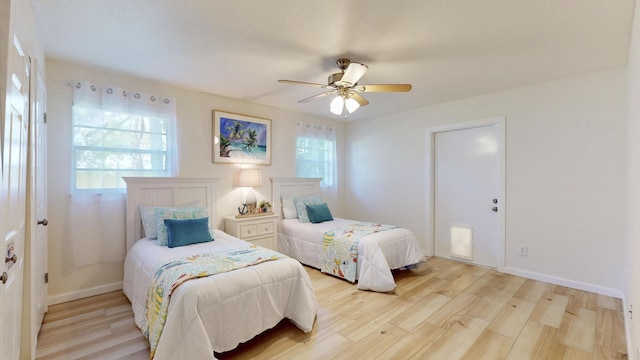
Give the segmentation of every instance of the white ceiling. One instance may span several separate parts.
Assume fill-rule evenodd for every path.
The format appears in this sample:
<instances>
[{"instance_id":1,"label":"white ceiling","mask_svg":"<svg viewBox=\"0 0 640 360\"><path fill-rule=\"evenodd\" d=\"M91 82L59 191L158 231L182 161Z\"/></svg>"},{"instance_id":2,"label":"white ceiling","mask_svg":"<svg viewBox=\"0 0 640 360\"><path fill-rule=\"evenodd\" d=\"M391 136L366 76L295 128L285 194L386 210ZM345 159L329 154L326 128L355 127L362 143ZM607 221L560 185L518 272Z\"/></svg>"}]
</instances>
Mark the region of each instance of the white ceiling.
<instances>
[{"instance_id":1,"label":"white ceiling","mask_svg":"<svg viewBox=\"0 0 640 360\"><path fill-rule=\"evenodd\" d=\"M405 0L383 1L361 0L77 0L32 0L46 57L79 63L160 81L191 89L290 110L339 119L329 112L330 97L300 104L296 101L323 91L319 88L280 84L278 78L326 84L328 75L339 71L334 61L342 57L367 64L370 68L359 83L412 83L414 89L408 93L383 93L363 94L371 103L350 115L349 119L361 119L600 70L625 65L629 46L634 0Z\"/></svg>"}]
</instances>

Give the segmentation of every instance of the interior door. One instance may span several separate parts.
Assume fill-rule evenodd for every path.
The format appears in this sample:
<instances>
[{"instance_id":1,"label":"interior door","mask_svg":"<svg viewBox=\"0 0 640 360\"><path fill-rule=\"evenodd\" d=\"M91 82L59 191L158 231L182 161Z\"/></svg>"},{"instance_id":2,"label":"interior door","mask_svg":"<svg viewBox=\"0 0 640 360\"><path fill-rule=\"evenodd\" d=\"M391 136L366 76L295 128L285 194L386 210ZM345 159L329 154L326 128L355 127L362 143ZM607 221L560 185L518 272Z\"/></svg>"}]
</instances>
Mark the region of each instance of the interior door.
<instances>
[{"instance_id":1,"label":"interior door","mask_svg":"<svg viewBox=\"0 0 640 360\"><path fill-rule=\"evenodd\" d=\"M32 68L30 106L30 121L28 153L27 196L28 212L25 251L24 286L23 294L26 306L23 306L21 359L35 359L37 339L47 308L47 286L46 282L47 262L47 233L46 226L48 222L46 218L47 200L46 175L46 125L45 116L46 88L43 76L39 69L37 61L33 61Z\"/></svg>"},{"instance_id":2,"label":"interior door","mask_svg":"<svg viewBox=\"0 0 640 360\"><path fill-rule=\"evenodd\" d=\"M497 213L501 208L499 197L497 124L477 127L438 132L434 134L434 162L435 252L436 256L455 258L494 268L498 266L499 221Z\"/></svg>"},{"instance_id":3,"label":"interior door","mask_svg":"<svg viewBox=\"0 0 640 360\"><path fill-rule=\"evenodd\" d=\"M2 347L2 359L13 360L20 357L20 345L21 325L25 230L27 150L29 85L29 70L28 61L17 38L13 35L8 52L7 88L6 107L2 129L2 184L0 188L0 211L4 220L0 229L1 233L0 250L4 255L5 259L1 275L0 295L2 299L0 311L1 319L0 336L3 340Z\"/></svg>"}]
</instances>

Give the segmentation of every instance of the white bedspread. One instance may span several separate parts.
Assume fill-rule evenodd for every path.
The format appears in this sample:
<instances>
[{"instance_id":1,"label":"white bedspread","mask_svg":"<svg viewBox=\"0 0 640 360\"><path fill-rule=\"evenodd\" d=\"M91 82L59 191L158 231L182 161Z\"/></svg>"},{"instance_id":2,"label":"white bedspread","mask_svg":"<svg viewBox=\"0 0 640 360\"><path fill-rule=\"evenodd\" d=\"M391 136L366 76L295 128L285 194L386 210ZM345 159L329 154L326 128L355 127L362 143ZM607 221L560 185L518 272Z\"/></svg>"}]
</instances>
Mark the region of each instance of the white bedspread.
<instances>
[{"instance_id":1,"label":"white bedspread","mask_svg":"<svg viewBox=\"0 0 640 360\"><path fill-rule=\"evenodd\" d=\"M172 296L164 329L154 359L215 359L214 352L229 351L275 325L284 318L288 318L304 332L311 332L317 312L317 302L309 276L300 263L294 259L286 258L211 276L187 281L176 289ZM148 288L158 267L169 259L187 256L197 253L216 251L225 251L246 247L247 243L218 230L214 230L214 242L171 248L157 245L155 240L140 239L130 250L125 260L123 291L132 303L136 326L140 327L144 316Z\"/></svg>"},{"instance_id":2,"label":"white bedspread","mask_svg":"<svg viewBox=\"0 0 640 360\"><path fill-rule=\"evenodd\" d=\"M381 292L388 292L395 290L395 283L391 270L419 263L425 260L424 253L417 240L411 231L405 228L396 228L364 236L358 243L357 279L358 283L357 288L361 290L371 290ZM278 251L294 258L307 265L321 269L323 233L335 227L356 223L359 221L338 218L334 218L334 220L316 224L310 223L302 223L296 219L286 219L279 222L278 231Z\"/></svg>"}]
</instances>

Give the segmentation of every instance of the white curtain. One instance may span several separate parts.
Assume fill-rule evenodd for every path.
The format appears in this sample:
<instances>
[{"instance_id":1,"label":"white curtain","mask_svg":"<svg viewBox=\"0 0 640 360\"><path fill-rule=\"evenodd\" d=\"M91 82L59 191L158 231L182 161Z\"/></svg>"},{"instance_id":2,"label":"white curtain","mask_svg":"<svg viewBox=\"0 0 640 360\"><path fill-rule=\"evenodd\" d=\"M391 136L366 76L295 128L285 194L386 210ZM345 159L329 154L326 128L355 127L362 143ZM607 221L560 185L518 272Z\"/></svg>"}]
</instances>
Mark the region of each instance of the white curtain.
<instances>
[{"instance_id":1,"label":"white curtain","mask_svg":"<svg viewBox=\"0 0 640 360\"><path fill-rule=\"evenodd\" d=\"M321 187L326 190L335 190L337 181L336 136L336 128L324 126L326 125L308 124L297 122L297 145L296 166L297 176L302 177L322 177Z\"/></svg>"},{"instance_id":2,"label":"white curtain","mask_svg":"<svg viewBox=\"0 0 640 360\"><path fill-rule=\"evenodd\" d=\"M125 254L126 243L125 238L125 189L93 190L76 190L71 179L69 186L71 190L66 208L65 235L70 244L73 264L76 268L102 262L123 261ZM115 87L100 87L84 81L72 83L74 91L73 101L75 105L89 105L100 109L141 114L161 114L170 117L169 141L167 145L169 154L167 166L175 172L177 159L175 133L175 100L170 98L163 98L138 92L134 92Z\"/></svg>"}]
</instances>

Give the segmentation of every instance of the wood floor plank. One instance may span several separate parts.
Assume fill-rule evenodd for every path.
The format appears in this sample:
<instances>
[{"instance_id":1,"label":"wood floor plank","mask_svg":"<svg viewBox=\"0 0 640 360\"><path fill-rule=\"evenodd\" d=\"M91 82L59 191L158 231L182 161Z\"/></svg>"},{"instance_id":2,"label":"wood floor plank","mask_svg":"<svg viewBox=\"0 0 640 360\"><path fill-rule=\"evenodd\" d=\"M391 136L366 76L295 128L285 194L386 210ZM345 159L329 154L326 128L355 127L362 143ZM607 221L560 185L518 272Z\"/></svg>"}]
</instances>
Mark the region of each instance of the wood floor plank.
<instances>
[{"instance_id":1,"label":"wood floor plank","mask_svg":"<svg viewBox=\"0 0 640 360\"><path fill-rule=\"evenodd\" d=\"M459 321L467 312L472 305L477 300L477 296L465 293L460 293L444 305L438 309L438 311L434 313L426 319L426 321L443 328L447 329L459 322Z\"/></svg>"},{"instance_id":2,"label":"wood floor plank","mask_svg":"<svg viewBox=\"0 0 640 360\"><path fill-rule=\"evenodd\" d=\"M422 324L411 331L407 333L408 334L379 355L374 358L378 360L411 359L419 359L426 352L426 348L434 342L441 336L445 334L447 330L424 321Z\"/></svg>"},{"instance_id":3,"label":"wood floor plank","mask_svg":"<svg viewBox=\"0 0 640 360\"><path fill-rule=\"evenodd\" d=\"M507 358L509 360L536 359L543 359L554 358L551 356L553 347L555 343L555 339L558 329L550 326L539 323L535 321L528 321L521 334L517 339L512 349Z\"/></svg>"},{"instance_id":4,"label":"wood floor plank","mask_svg":"<svg viewBox=\"0 0 640 360\"><path fill-rule=\"evenodd\" d=\"M487 321L468 316L464 316L449 328L446 333L434 341L430 346L426 348L425 355L427 354L430 359L438 360L439 359L445 360L456 359L461 359L489 325Z\"/></svg>"},{"instance_id":5,"label":"wood floor plank","mask_svg":"<svg viewBox=\"0 0 640 360\"><path fill-rule=\"evenodd\" d=\"M336 360L341 359L349 360L356 359L371 359L388 349L407 335L407 331L392 324L387 323L382 325L373 331L369 332L367 336L364 337L342 352L334 357Z\"/></svg>"},{"instance_id":6,"label":"wood floor plank","mask_svg":"<svg viewBox=\"0 0 640 360\"><path fill-rule=\"evenodd\" d=\"M503 335L514 339L518 337L531 315L536 305L536 304L522 299L512 298L502 309L501 311L492 322L489 327L489 329Z\"/></svg>"},{"instance_id":7,"label":"wood floor plank","mask_svg":"<svg viewBox=\"0 0 640 360\"><path fill-rule=\"evenodd\" d=\"M391 320L392 323L408 331L412 330L432 315L452 299L450 297L436 293L432 293L421 301L413 305Z\"/></svg>"},{"instance_id":8,"label":"wood floor plank","mask_svg":"<svg viewBox=\"0 0 640 360\"><path fill-rule=\"evenodd\" d=\"M353 346L353 342L352 342L339 334L335 334L323 340L301 353L290 358L290 360L299 360L332 359L338 357L343 352L349 349L349 347Z\"/></svg>"},{"instance_id":9,"label":"wood floor plank","mask_svg":"<svg viewBox=\"0 0 640 360\"><path fill-rule=\"evenodd\" d=\"M596 343L595 345L599 347L603 353L607 353L611 352L616 353L626 353L626 339L624 331L624 319L622 311L613 310L608 308L604 308L599 306L596 310Z\"/></svg>"},{"instance_id":10,"label":"wood floor plank","mask_svg":"<svg viewBox=\"0 0 640 360\"><path fill-rule=\"evenodd\" d=\"M568 297L553 293L544 296L537 304L531 316L531 319L552 327L559 328L568 302Z\"/></svg>"},{"instance_id":11,"label":"wood floor plank","mask_svg":"<svg viewBox=\"0 0 640 360\"><path fill-rule=\"evenodd\" d=\"M484 360L505 359L508 355L515 341L514 338L509 337L490 330L485 330L476 340L471 347L467 350L462 358L464 360Z\"/></svg>"},{"instance_id":12,"label":"wood floor plank","mask_svg":"<svg viewBox=\"0 0 640 360\"><path fill-rule=\"evenodd\" d=\"M581 350L590 354L592 353L595 345L596 325L596 313L597 312L585 309L578 309L576 314L565 312L560 325L560 330L557 341L567 346Z\"/></svg>"},{"instance_id":13,"label":"wood floor plank","mask_svg":"<svg viewBox=\"0 0 640 360\"><path fill-rule=\"evenodd\" d=\"M287 319L234 350L215 355L221 360L238 359L268 360L273 359L350 359L357 358L380 359L571 359L627 359L622 304L619 299L497 272L493 270L440 258L432 258L412 271L394 271L397 286L395 292L383 294L357 290L355 285L305 266L317 295L319 310L313 330L306 335ZM93 359L146 360L149 356L148 343L135 325L130 305L121 290L50 307L38 338L37 360L69 359Z\"/></svg>"}]
</instances>

